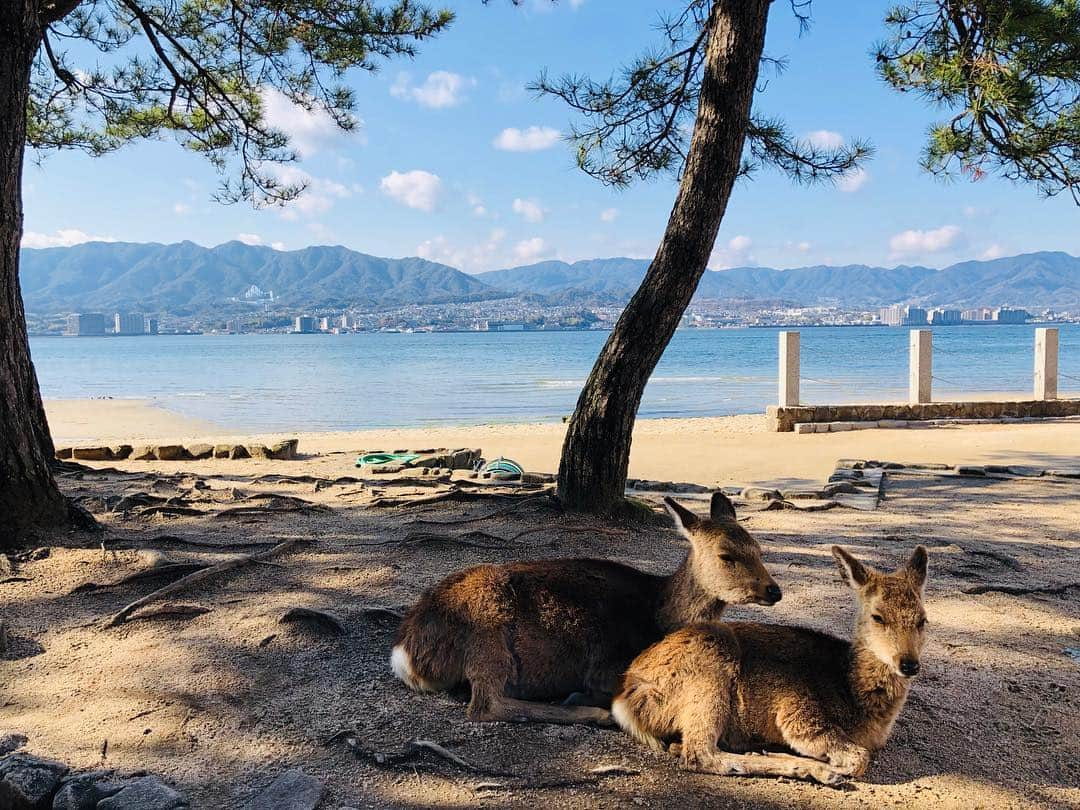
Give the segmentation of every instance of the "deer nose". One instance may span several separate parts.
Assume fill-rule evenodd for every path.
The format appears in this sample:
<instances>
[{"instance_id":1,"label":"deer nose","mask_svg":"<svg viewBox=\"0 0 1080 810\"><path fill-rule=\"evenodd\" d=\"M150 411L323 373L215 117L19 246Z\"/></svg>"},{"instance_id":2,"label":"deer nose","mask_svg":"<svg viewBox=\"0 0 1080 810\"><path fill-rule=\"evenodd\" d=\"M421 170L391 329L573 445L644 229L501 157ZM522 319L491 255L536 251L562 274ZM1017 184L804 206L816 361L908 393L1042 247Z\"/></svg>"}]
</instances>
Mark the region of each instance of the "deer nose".
<instances>
[{"instance_id":1,"label":"deer nose","mask_svg":"<svg viewBox=\"0 0 1080 810\"><path fill-rule=\"evenodd\" d=\"M901 659L899 667L901 674L906 677L912 677L918 674L920 670L920 662L916 659L906 657Z\"/></svg>"},{"instance_id":2,"label":"deer nose","mask_svg":"<svg viewBox=\"0 0 1080 810\"><path fill-rule=\"evenodd\" d=\"M766 587L766 595L773 605L774 604L782 599L782 592L780 587L774 583Z\"/></svg>"}]
</instances>

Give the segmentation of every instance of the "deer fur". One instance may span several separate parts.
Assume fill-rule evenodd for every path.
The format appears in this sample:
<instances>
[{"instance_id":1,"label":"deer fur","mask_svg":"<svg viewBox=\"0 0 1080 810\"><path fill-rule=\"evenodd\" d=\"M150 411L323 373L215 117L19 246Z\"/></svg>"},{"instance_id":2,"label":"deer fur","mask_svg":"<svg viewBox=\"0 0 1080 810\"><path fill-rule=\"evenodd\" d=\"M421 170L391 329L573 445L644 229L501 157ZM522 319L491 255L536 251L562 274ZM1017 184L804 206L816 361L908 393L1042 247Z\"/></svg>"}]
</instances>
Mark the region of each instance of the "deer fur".
<instances>
[{"instance_id":1,"label":"deer fur","mask_svg":"<svg viewBox=\"0 0 1080 810\"><path fill-rule=\"evenodd\" d=\"M592 722L610 724L609 704L627 665L640 652L668 632L687 623L719 620L727 603L773 605L782 592L762 564L760 544L736 521L733 504L718 492L712 497L710 519L702 519L669 498L664 501L678 528L690 542L690 550L677 570L669 576L654 575L614 561L591 559L562 559L481 565L456 572L424 592L402 621L391 655L391 669L407 686L418 691L447 691L467 682L472 690L467 716L474 721L517 720L560 723ZM572 693L584 693L586 705L549 705L540 701L563 698Z\"/></svg>"},{"instance_id":2,"label":"deer fur","mask_svg":"<svg viewBox=\"0 0 1080 810\"><path fill-rule=\"evenodd\" d=\"M831 549L843 576L857 596L859 608L852 642L806 628L756 623L695 624L677 630L643 652L629 667L611 709L614 720L631 736L660 751L666 742L681 736L680 756L683 767L710 773L803 778L831 785L865 773L871 753L883 748L908 694L910 680L919 670L919 658L925 642L923 595L927 571L927 551L919 545L903 568L886 575L863 564L837 545ZM745 753L780 748L794 753Z\"/></svg>"}]
</instances>

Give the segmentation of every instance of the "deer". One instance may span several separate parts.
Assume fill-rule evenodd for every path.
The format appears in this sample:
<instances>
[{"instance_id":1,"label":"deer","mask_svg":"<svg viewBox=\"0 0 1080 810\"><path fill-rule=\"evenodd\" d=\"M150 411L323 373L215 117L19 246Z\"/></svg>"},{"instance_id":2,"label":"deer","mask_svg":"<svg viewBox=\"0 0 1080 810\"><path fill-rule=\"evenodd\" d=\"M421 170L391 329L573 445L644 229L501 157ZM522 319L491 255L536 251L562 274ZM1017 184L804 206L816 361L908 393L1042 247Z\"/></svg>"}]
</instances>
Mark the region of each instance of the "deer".
<instances>
[{"instance_id":1,"label":"deer","mask_svg":"<svg viewBox=\"0 0 1080 810\"><path fill-rule=\"evenodd\" d=\"M920 672L920 656L927 636L923 596L927 573L927 552L919 545L902 568L885 574L865 565L839 546L831 547L844 580L856 593L858 608L852 642L803 627L753 623L699 623L678 629L640 654L628 668L611 709L614 721L631 736L659 752L667 741L684 769L723 775L791 777L832 785L864 775L872 754L884 747L907 697L912 678Z\"/></svg>"},{"instance_id":2,"label":"deer","mask_svg":"<svg viewBox=\"0 0 1080 810\"><path fill-rule=\"evenodd\" d=\"M712 495L709 518L702 518L668 497L665 506L691 547L679 567L666 577L603 559L556 559L480 565L455 572L425 591L402 619L391 653L391 670L407 687L420 692L451 691L467 683L471 690L466 717L477 722L502 721L612 725L608 707L627 665L637 654L675 628L692 622L719 621L728 603L770 606L781 600L782 591L764 567L760 543L737 521L734 506L722 492ZM561 706L545 702L565 698Z\"/></svg>"}]
</instances>

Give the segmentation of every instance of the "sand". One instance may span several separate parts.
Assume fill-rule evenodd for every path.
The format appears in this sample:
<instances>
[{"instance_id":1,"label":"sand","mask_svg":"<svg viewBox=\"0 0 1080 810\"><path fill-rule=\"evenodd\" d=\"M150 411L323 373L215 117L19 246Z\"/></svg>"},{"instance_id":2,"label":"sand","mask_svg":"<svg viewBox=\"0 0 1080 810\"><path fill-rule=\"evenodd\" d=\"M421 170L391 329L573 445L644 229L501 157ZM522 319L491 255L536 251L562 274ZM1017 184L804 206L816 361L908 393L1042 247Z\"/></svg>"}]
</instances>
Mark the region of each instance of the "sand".
<instances>
[{"instance_id":1,"label":"sand","mask_svg":"<svg viewBox=\"0 0 1080 810\"><path fill-rule=\"evenodd\" d=\"M786 780L758 780L683 773L669 756L648 751L616 729L466 722L462 696L412 694L393 678L386 663L397 620L366 608L409 605L427 587L455 569L482 562L556 556L614 558L658 573L672 570L686 549L674 530L658 526L617 526L565 516L539 498L502 513L502 502L440 503L422 507L374 508L373 489L393 495L433 491L410 483L356 482L351 453L378 445L461 444L514 456L539 469L553 469L561 426L525 426L300 436L305 457L296 461L110 462L64 473L61 488L96 513L104 535L42 534L34 542L49 551L0 581L0 618L8 624L8 651L0 656L0 732L23 732L31 753L59 758L80 769L149 770L186 792L195 808L238 808L286 768L301 768L325 782L322 808L533 807L939 808L1080 807L1080 570L1080 480L892 477L877 511L761 511L760 504L737 502L744 524L762 544L765 562L785 592L775 608L733 608L729 618L802 624L847 636L855 601L836 576L828 548L837 542L882 568L898 564L920 542L930 550L929 637L920 674L888 744L862 779L839 790ZM705 482L824 478L838 457L960 462L1009 461L1076 467L1080 453L1075 425L1018 425L800 436L767 434L754 416L722 420L666 420L639 424L634 461L636 474ZM266 564L252 564L174 595L170 601L210 612L138 620L105 630L102 619L169 580L146 579L90 591L74 589L147 571L155 561L216 562L290 538L308 541ZM49 412L58 438L200 438L205 427L128 402L123 420L107 405L52 405ZM352 750L394 752L416 738L437 741L487 773L469 772L435 756L394 767ZM278 621L295 605L330 610L342 618L347 634L331 635ZM144 493L183 507L180 512L110 511L116 497ZM227 513L269 495L304 499L301 511ZM461 542L411 542L418 530L460 536Z\"/></svg>"},{"instance_id":2,"label":"sand","mask_svg":"<svg viewBox=\"0 0 1080 810\"><path fill-rule=\"evenodd\" d=\"M1038 423L1014 425L981 425L925 429L875 430L828 434L795 435L768 432L760 415L709 418L640 420L635 430L630 465L631 477L694 482L722 486L783 481L794 483L820 482L838 458L875 458L906 462L1036 464L1046 467L1075 467L1080 453L1080 423ZM348 457L362 450L387 450L436 446L481 448L488 459L501 455L515 460L531 471L556 472L565 426L558 423L441 427L325 433L254 434L232 432L135 400L70 400L45 403L56 445L167 442L268 441L298 436L305 464L322 475L340 475L349 466Z\"/></svg>"}]
</instances>

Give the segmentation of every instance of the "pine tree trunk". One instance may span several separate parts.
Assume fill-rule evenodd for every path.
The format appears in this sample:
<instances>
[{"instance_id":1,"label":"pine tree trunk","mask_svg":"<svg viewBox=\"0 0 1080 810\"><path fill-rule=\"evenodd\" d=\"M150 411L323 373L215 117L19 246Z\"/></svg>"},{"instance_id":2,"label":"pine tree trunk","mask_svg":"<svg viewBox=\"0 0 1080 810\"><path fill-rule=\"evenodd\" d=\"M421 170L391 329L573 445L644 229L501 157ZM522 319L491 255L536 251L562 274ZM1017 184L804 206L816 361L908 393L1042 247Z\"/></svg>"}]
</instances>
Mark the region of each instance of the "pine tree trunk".
<instances>
[{"instance_id":1,"label":"pine tree trunk","mask_svg":"<svg viewBox=\"0 0 1080 810\"><path fill-rule=\"evenodd\" d=\"M18 273L19 253L23 221L21 188L31 64L43 36L36 3L31 0L0 0L0 547L14 541L31 529L68 524L69 510L49 470L54 451L30 353Z\"/></svg>"},{"instance_id":2,"label":"pine tree trunk","mask_svg":"<svg viewBox=\"0 0 1080 810\"><path fill-rule=\"evenodd\" d=\"M696 121L681 185L663 239L641 285L622 314L600 354L580 396L564 442L558 480L558 497L567 509L603 514L615 513L623 504L633 426L645 385L668 344L705 271L730 194L740 168L746 129L763 47L769 0L715 0L707 25L710 29Z\"/></svg>"}]
</instances>

